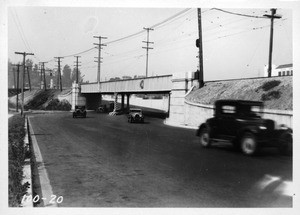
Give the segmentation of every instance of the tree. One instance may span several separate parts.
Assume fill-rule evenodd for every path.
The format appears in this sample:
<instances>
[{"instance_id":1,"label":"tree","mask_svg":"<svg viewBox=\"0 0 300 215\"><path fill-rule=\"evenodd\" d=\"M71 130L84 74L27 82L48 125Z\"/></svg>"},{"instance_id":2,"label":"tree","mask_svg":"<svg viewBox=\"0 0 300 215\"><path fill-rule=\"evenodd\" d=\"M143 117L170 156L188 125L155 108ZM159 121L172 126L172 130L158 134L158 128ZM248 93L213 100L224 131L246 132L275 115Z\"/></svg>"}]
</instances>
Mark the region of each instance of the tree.
<instances>
[{"instance_id":1,"label":"tree","mask_svg":"<svg viewBox=\"0 0 300 215\"><path fill-rule=\"evenodd\" d=\"M72 83L75 81L76 81L76 69L75 67L72 71L71 79ZM80 84L83 80L83 77L82 77L80 69L78 69L78 81Z\"/></svg>"},{"instance_id":2,"label":"tree","mask_svg":"<svg viewBox=\"0 0 300 215\"><path fill-rule=\"evenodd\" d=\"M63 69L62 82L63 87L67 87L67 88L71 87L72 83L71 76L71 70L70 66L66 64Z\"/></svg>"},{"instance_id":3,"label":"tree","mask_svg":"<svg viewBox=\"0 0 300 215\"><path fill-rule=\"evenodd\" d=\"M8 59L8 88L11 88L15 87L16 89L17 71L16 73L17 69L12 65L12 61L11 63L10 59Z\"/></svg>"}]
</instances>

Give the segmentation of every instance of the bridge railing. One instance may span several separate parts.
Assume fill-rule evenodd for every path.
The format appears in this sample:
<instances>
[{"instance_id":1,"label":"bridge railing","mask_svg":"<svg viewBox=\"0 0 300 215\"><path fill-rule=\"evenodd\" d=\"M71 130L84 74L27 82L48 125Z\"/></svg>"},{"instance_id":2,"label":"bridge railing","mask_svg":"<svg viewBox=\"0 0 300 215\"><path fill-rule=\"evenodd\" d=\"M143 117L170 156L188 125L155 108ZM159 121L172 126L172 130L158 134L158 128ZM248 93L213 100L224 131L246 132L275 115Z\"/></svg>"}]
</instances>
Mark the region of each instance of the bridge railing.
<instances>
[{"instance_id":1,"label":"bridge railing","mask_svg":"<svg viewBox=\"0 0 300 215\"><path fill-rule=\"evenodd\" d=\"M160 76L144 78L134 79L121 80L96 83L82 84L81 87L81 92L84 93L111 93L118 92L116 93L129 92L135 93L142 92L164 92L171 91L172 87L172 75L167 75L163 76Z\"/></svg>"}]
</instances>

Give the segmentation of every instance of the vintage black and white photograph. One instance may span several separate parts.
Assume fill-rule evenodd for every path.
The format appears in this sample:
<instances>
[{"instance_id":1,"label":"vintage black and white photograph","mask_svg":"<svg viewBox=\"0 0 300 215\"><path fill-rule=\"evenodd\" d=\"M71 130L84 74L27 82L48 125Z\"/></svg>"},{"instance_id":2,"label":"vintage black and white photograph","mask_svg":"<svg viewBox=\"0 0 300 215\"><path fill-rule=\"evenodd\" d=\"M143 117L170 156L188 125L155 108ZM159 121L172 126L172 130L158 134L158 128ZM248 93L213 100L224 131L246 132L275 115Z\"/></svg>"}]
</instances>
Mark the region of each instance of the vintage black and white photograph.
<instances>
[{"instance_id":1,"label":"vintage black and white photograph","mask_svg":"<svg viewBox=\"0 0 300 215\"><path fill-rule=\"evenodd\" d=\"M103 209L117 209L114 214L154 213L151 209L169 209L177 213L198 213L203 210L209 214L221 213L220 209L239 209L239 214L262 208L264 213L275 214L282 212L292 215L297 205L297 189L295 184L297 149L296 127L297 123L293 116L296 104L295 93L299 87L295 81L298 72L296 42L299 29L299 1L261 1L236 1L226 4L217 1L213 4L206 1L178 1L172 4L168 1L155 4L150 1L115 1L58 1L24 2L6 0L1 8L1 26L5 30L0 42L5 55L1 60L2 85L3 117L6 128L1 131L4 171L5 184L1 186L4 197L1 203L7 210L7 214L28 212L45 214L58 213L56 209L71 210L70 214L92 214Z\"/></svg>"}]
</instances>

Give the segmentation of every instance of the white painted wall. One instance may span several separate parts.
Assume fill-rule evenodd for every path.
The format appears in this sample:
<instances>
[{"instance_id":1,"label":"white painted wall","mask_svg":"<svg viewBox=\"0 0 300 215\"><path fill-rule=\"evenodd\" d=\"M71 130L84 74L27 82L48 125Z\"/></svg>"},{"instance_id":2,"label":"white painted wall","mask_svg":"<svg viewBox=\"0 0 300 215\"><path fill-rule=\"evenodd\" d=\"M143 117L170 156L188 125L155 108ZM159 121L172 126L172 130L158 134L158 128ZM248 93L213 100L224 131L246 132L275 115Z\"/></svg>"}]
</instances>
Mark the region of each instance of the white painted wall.
<instances>
[{"instance_id":1,"label":"white painted wall","mask_svg":"<svg viewBox=\"0 0 300 215\"><path fill-rule=\"evenodd\" d=\"M187 126L197 128L200 124L204 123L207 119L212 117L214 113L213 106L214 105L206 105L194 103L185 100L184 105L184 112L180 113L181 109L177 109L179 108L171 105L171 109L173 109L171 112L174 112L174 108L176 110L178 111L177 114L170 114L170 116L166 121L167 125L168 124L183 126ZM280 124L283 124L291 128L293 128L293 111L283 110L275 110L265 109L262 114L263 114L262 117L266 119L271 119L275 121L278 129ZM177 115L184 115L184 117L178 117Z\"/></svg>"},{"instance_id":2,"label":"white painted wall","mask_svg":"<svg viewBox=\"0 0 300 215\"><path fill-rule=\"evenodd\" d=\"M130 105L134 105L144 107L156 109L166 111L167 113L168 109L168 104L169 100L167 96L166 98L164 95L163 99L144 99L136 97L133 94L130 98L130 102L129 100ZM102 99L108 101L114 101L114 100L111 96L103 95ZM118 103L121 103L121 96L118 96ZM125 107L126 105L126 96L125 98Z\"/></svg>"}]
</instances>

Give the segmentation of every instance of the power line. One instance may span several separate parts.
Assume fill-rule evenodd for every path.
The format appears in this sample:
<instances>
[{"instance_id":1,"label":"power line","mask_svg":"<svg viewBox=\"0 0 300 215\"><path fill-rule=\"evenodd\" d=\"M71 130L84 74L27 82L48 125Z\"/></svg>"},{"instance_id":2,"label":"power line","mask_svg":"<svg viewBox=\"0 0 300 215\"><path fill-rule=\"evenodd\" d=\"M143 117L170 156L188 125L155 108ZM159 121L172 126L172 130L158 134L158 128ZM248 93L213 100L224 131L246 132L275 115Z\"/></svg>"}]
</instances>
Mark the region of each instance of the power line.
<instances>
[{"instance_id":1,"label":"power line","mask_svg":"<svg viewBox=\"0 0 300 215\"><path fill-rule=\"evenodd\" d=\"M31 52L33 52L31 47L28 42L28 40L27 40L21 23L18 17L18 15L14 8L12 8L12 14L11 12L14 21L16 25L18 31L25 46L25 48L26 48ZM33 57L39 61L39 59L34 55Z\"/></svg>"},{"instance_id":2,"label":"power line","mask_svg":"<svg viewBox=\"0 0 300 215\"><path fill-rule=\"evenodd\" d=\"M242 16L254 18L261 18L266 19L266 17L262 16L256 16L245 14L238 13L232 12L217 8L212 8L212 10L216 10L226 13L234 15Z\"/></svg>"},{"instance_id":3,"label":"power line","mask_svg":"<svg viewBox=\"0 0 300 215\"><path fill-rule=\"evenodd\" d=\"M161 22L154 25L150 26L150 28L156 28L161 25L179 16L182 14L183 14L188 11L192 9L190 8L186 8L188 9L185 9L166 19L162 21Z\"/></svg>"},{"instance_id":4,"label":"power line","mask_svg":"<svg viewBox=\"0 0 300 215\"><path fill-rule=\"evenodd\" d=\"M185 9L164 20L151 26L150 28L158 27L159 26L185 13L190 10L192 9L190 8L186 8L188 9ZM104 43L105 45L118 42L124 40L128 39L132 37L134 37L143 33L144 33L145 30L142 30L137 32L121 38L111 41ZM86 50L73 54L71 54L63 56L61 56L65 58L70 57L74 57L72 56L83 54L95 49L95 47L93 47ZM53 61L53 59L51 59L47 61L44 62L48 62L46 63Z\"/></svg>"}]
</instances>

